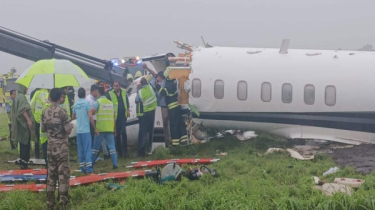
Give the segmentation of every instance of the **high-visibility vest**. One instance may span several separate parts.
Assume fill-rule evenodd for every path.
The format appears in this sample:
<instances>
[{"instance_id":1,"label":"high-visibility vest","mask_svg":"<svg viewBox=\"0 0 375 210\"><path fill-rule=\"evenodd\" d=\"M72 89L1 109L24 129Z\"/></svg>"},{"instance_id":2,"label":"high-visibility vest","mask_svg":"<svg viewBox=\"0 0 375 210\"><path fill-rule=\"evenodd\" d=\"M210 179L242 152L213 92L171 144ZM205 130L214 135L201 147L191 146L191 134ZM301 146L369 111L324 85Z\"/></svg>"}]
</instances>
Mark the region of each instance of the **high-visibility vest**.
<instances>
[{"instance_id":1,"label":"high-visibility vest","mask_svg":"<svg viewBox=\"0 0 375 210\"><path fill-rule=\"evenodd\" d=\"M142 117L143 115L143 106L142 102L138 102L137 104L136 102L136 109L137 117Z\"/></svg>"},{"instance_id":2,"label":"high-visibility vest","mask_svg":"<svg viewBox=\"0 0 375 210\"><path fill-rule=\"evenodd\" d=\"M164 90L166 94L166 102L169 110L173 109L179 106L178 101L178 95L177 80L173 79L167 79L165 85L165 87L158 92L160 92Z\"/></svg>"},{"instance_id":3,"label":"high-visibility vest","mask_svg":"<svg viewBox=\"0 0 375 210\"><path fill-rule=\"evenodd\" d=\"M111 90L110 92L109 90L109 95L113 104L114 109L116 117L117 120L118 109L118 105L117 94L116 95L115 90ZM125 117L127 117L127 108L128 110L126 98L127 90L123 89L119 90L121 91L121 96L123 100L125 111Z\"/></svg>"},{"instance_id":4,"label":"high-visibility vest","mask_svg":"<svg viewBox=\"0 0 375 210\"><path fill-rule=\"evenodd\" d=\"M13 103L10 99L7 103L9 104L10 108L12 108ZM9 116L8 120L8 124L11 124L11 116Z\"/></svg>"},{"instance_id":5,"label":"high-visibility vest","mask_svg":"<svg viewBox=\"0 0 375 210\"><path fill-rule=\"evenodd\" d=\"M152 87L149 85L147 85L142 88L143 89L138 90L138 95L143 105L143 111L146 112L154 111L156 109L157 103L157 99L156 94Z\"/></svg>"},{"instance_id":6,"label":"high-visibility vest","mask_svg":"<svg viewBox=\"0 0 375 210\"><path fill-rule=\"evenodd\" d=\"M40 140L41 144L45 143L48 139L48 134L47 132L45 133L42 132L41 125L40 127ZM45 103L42 109L42 114L43 112L46 108L50 106L50 103L47 102L46 105Z\"/></svg>"},{"instance_id":7,"label":"high-visibility vest","mask_svg":"<svg viewBox=\"0 0 375 210\"><path fill-rule=\"evenodd\" d=\"M113 104L111 101L104 97L100 97L102 98L97 99L99 106L98 110L96 114L96 127L99 133L100 132L114 132L114 111Z\"/></svg>"},{"instance_id":8,"label":"high-visibility vest","mask_svg":"<svg viewBox=\"0 0 375 210\"><path fill-rule=\"evenodd\" d=\"M37 91L36 91L31 101L31 107L34 112L33 113L35 120L38 123L40 123L40 121L42 113L42 109L46 102L47 102L49 93L48 92L46 89L41 89Z\"/></svg>"},{"instance_id":9,"label":"high-visibility vest","mask_svg":"<svg viewBox=\"0 0 375 210\"><path fill-rule=\"evenodd\" d=\"M64 102L61 107L66 110L66 111L68 115L68 119L70 120L71 119L70 112L70 107L68 95L67 94Z\"/></svg>"}]
</instances>

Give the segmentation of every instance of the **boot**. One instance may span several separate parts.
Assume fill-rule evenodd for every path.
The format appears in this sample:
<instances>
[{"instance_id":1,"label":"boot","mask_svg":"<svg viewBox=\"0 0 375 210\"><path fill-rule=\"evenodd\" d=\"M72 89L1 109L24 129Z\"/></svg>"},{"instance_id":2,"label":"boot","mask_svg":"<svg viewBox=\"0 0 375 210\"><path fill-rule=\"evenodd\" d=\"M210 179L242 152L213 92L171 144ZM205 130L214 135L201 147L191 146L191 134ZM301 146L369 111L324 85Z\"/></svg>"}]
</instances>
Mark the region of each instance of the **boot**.
<instances>
[{"instance_id":1,"label":"boot","mask_svg":"<svg viewBox=\"0 0 375 210\"><path fill-rule=\"evenodd\" d=\"M47 210L54 210L55 202L55 193L53 192L47 192Z\"/></svg>"}]
</instances>

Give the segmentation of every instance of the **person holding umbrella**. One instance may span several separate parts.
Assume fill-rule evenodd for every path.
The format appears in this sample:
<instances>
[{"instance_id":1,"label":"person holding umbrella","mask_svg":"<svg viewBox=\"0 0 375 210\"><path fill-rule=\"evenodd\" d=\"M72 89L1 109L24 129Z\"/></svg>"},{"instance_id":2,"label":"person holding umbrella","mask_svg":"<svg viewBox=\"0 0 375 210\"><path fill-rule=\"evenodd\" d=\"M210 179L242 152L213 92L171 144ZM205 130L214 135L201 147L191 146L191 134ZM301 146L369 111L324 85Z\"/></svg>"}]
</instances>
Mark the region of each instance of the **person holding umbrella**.
<instances>
[{"instance_id":1,"label":"person holding umbrella","mask_svg":"<svg viewBox=\"0 0 375 210\"><path fill-rule=\"evenodd\" d=\"M28 88L21 84L18 84L18 89L16 97L15 97L13 105L11 109L11 115L12 133L12 137L20 146L20 159L19 163L21 169L28 169L28 164L30 157L30 149L31 132L34 125L34 117L31 110L31 107L25 95L27 92Z\"/></svg>"}]
</instances>

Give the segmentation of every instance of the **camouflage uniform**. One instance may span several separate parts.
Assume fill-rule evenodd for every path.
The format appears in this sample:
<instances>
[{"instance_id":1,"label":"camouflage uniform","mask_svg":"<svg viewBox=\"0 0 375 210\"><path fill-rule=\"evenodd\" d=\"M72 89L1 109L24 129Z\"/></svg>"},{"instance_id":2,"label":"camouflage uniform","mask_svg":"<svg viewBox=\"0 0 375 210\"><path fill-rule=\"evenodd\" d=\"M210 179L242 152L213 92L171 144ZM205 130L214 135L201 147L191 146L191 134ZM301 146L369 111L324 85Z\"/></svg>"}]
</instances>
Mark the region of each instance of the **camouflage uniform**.
<instances>
[{"instance_id":1,"label":"camouflage uniform","mask_svg":"<svg viewBox=\"0 0 375 210\"><path fill-rule=\"evenodd\" d=\"M54 209L55 203L55 196L56 182L59 181L60 209L66 209L69 203L68 194L69 185L70 179L69 156L68 134L72 128L66 111L62 108L54 104L44 110L43 112L41 121L42 131L48 133L48 147L47 151L48 163L47 192L47 209Z\"/></svg>"}]
</instances>

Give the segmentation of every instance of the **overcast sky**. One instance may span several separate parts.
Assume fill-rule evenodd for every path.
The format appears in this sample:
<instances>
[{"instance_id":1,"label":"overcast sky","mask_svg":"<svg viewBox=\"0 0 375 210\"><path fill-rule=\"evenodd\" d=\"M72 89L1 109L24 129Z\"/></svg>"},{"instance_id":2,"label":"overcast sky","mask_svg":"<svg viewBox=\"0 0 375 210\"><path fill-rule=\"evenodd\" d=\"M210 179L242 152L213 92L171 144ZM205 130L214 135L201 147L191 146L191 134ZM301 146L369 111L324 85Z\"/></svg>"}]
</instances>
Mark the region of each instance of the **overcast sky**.
<instances>
[{"instance_id":1,"label":"overcast sky","mask_svg":"<svg viewBox=\"0 0 375 210\"><path fill-rule=\"evenodd\" d=\"M375 0L255 0L107 0L66 0L62 1L40 0L0 0L0 25L42 40L46 40L103 59L136 55L143 56L158 53L170 52L177 53L181 52L172 41L177 40L196 45L202 45L201 36L211 45L253 47L280 47L283 38L291 38L290 48L337 49L357 49L366 44L375 44L374 10ZM0 73L5 73L12 67L16 67L19 74L32 62L0 52Z\"/></svg>"}]
</instances>

